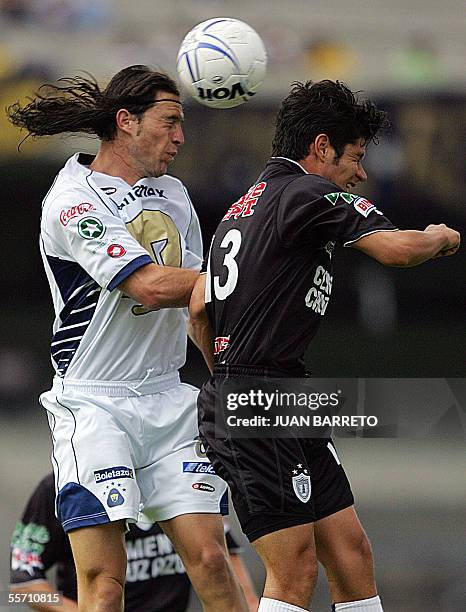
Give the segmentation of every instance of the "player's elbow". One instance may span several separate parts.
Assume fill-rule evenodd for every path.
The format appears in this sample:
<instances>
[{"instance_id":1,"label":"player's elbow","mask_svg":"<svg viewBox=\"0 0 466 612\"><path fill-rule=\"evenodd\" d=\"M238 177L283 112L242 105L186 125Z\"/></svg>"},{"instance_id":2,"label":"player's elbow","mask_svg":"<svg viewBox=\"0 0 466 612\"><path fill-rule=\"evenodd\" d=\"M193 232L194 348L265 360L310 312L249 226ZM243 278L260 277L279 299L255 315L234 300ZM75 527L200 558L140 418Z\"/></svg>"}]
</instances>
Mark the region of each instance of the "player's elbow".
<instances>
[{"instance_id":1,"label":"player's elbow","mask_svg":"<svg viewBox=\"0 0 466 612\"><path fill-rule=\"evenodd\" d=\"M199 277L193 289L190 300L188 309L189 313L190 321L195 325L199 323L205 322L207 318L205 306L205 301L204 297L205 293L205 287L206 279L204 274L199 276Z\"/></svg>"},{"instance_id":2,"label":"player's elbow","mask_svg":"<svg viewBox=\"0 0 466 612\"><path fill-rule=\"evenodd\" d=\"M197 299L192 296L189 305L188 309L189 313L189 318L190 322L194 325L198 324L206 319L206 314L205 305L203 300Z\"/></svg>"},{"instance_id":3,"label":"player's elbow","mask_svg":"<svg viewBox=\"0 0 466 612\"><path fill-rule=\"evenodd\" d=\"M166 301L162 292L156 287L148 287L146 288L142 288L131 296L143 306L150 310L157 310L166 307Z\"/></svg>"}]
</instances>

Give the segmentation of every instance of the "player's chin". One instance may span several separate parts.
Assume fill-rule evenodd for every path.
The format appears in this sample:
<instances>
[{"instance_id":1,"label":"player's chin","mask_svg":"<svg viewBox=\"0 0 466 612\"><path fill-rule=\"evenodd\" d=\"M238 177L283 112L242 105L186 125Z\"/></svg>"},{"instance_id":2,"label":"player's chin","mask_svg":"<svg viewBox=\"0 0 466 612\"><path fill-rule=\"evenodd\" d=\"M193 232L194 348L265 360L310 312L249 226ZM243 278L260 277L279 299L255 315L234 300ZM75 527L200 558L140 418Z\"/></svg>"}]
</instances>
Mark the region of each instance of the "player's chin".
<instances>
[{"instance_id":1,"label":"player's chin","mask_svg":"<svg viewBox=\"0 0 466 612\"><path fill-rule=\"evenodd\" d=\"M168 162L159 162L157 166L153 168L150 175L154 178L160 177L167 173L168 166Z\"/></svg>"},{"instance_id":2,"label":"player's chin","mask_svg":"<svg viewBox=\"0 0 466 612\"><path fill-rule=\"evenodd\" d=\"M160 163L161 170L161 174L159 175L165 174L170 164L171 165L174 161L175 157L173 156L168 156L166 160L165 160Z\"/></svg>"}]
</instances>

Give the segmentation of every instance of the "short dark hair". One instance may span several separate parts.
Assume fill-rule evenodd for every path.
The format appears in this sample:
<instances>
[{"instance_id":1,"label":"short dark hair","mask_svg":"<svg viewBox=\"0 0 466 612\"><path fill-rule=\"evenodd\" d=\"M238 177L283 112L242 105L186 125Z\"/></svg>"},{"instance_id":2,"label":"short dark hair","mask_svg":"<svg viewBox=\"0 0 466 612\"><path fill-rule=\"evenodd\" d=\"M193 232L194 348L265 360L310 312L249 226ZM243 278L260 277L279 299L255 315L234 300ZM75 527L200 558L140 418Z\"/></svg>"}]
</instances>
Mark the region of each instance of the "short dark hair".
<instances>
[{"instance_id":1,"label":"short dark hair","mask_svg":"<svg viewBox=\"0 0 466 612\"><path fill-rule=\"evenodd\" d=\"M103 140L113 140L116 134L116 112L123 107L140 118L147 109L153 106L156 93L162 91L179 96L179 91L175 81L166 74L143 65L133 65L119 71L102 90L94 77L75 77L58 79L58 84L44 84L26 106L22 107L18 101L7 109L8 118L15 126L28 129L28 136L40 136L64 133L83 133L95 134Z\"/></svg>"},{"instance_id":2,"label":"short dark hair","mask_svg":"<svg viewBox=\"0 0 466 612\"><path fill-rule=\"evenodd\" d=\"M303 159L308 155L310 145L320 133L327 135L339 158L346 144L353 143L359 138L363 138L367 144L371 141L377 142L376 135L379 130L389 126L386 112L379 109L369 100L359 101L356 95L344 84L338 81L325 80L315 83L308 81L304 83L294 82L288 96L284 99L277 115L271 155L286 157L295 161Z\"/></svg>"}]
</instances>

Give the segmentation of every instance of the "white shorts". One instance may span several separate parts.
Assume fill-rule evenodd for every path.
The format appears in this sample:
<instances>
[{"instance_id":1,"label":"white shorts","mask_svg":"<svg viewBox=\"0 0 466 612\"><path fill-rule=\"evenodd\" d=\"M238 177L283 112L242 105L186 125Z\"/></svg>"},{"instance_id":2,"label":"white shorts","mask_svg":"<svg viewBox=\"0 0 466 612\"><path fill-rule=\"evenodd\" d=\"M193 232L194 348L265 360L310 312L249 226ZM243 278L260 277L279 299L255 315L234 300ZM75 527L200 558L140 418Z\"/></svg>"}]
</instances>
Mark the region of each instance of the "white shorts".
<instances>
[{"instance_id":1,"label":"white shorts","mask_svg":"<svg viewBox=\"0 0 466 612\"><path fill-rule=\"evenodd\" d=\"M54 468L57 493L57 515L66 531L81 527L100 524L121 519L148 522L162 521L187 513L227 513L226 484L215 473L198 440L197 413L196 403L198 390L190 385L179 382L178 372L149 380L135 390L124 383L112 383L104 386L98 383L55 380L52 389L41 395L40 402L47 412L53 442L52 461Z\"/></svg>"}]
</instances>

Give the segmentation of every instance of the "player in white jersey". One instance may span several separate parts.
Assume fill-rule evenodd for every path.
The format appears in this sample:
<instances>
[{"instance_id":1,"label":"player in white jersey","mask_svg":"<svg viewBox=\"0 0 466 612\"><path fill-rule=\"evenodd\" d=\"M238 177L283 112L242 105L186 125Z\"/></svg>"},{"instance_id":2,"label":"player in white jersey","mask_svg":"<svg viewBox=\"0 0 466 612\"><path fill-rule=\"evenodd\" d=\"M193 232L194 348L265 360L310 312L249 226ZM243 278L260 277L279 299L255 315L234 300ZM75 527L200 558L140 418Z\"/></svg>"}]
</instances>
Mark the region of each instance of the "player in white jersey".
<instances>
[{"instance_id":1,"label":"player in white jersey","mask_svg":"<svg viewBox=\"0 0 466 612\"><path fill-rule=\"evenodd\" d=\"M207 612L246 611L246 602L227 560L220 512L225 511L226 484L216 475L197 439L196 388L180 383L178 371L186 359L186 309L202 259L202 243L197 217L183 183L165 173L184 140L182 129L183 113L176 84L164 74L142 66L132 66L117 73L103 91L93 80L76 77L40 93L25 108L16 103L9 110L10 120L35 136L68 132L95 133L101 140L96 157L80 153L69 159L44 199L40 238L41 251L56 310L50 351L56 373L51 390L41 395L41 404L46 408L53 441L52 459L57 486L57 515L69 536L77 569L79 610L112 612L121 610L126 562L124 542L125 521L158 521L173 541Z\"/></svg>"}]
</instances>

